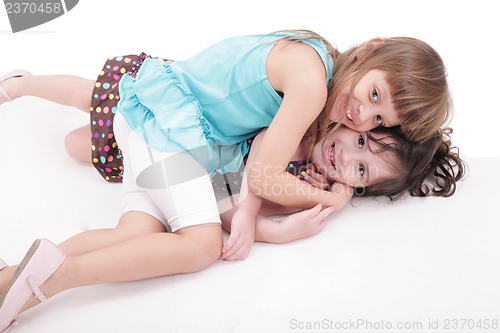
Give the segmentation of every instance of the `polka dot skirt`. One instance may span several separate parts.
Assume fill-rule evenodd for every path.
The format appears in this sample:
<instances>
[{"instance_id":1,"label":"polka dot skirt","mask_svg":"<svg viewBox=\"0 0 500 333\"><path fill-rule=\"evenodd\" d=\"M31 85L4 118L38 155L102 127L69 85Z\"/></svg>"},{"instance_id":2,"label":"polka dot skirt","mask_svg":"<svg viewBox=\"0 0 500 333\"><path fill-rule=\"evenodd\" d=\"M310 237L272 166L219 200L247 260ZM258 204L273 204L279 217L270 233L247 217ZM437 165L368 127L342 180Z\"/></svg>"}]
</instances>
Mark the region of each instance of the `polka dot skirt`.
<instances>
[{"instance_id":1,"label":"polka dot skirt","mask_svg":"<svg viewBox=\"0 0 500 333\"><path fill-rule=\"evenodd\" d=\"M92 161L95 167L105 180L111 182L121 182L123 175L123 157L114 137L113 128L114 116L118 110L117 105L120 98L119 94L118 85L120 79L126 73L134 77L143 61L147 56L144 52L140 55L132 55L113 57L108 59L98 76L93 90L90 111L92 150Z\"/></svg>"}]
</instances>

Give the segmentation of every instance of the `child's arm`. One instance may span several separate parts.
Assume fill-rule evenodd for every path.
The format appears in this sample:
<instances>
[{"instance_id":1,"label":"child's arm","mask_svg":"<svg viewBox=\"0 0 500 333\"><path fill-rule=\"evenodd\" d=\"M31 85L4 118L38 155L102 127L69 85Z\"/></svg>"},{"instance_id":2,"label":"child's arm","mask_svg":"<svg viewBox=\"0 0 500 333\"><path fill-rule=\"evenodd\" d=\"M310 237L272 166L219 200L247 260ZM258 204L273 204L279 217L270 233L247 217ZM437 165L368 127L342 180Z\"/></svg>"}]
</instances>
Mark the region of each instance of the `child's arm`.
<instances>
[{"instance_id":1,"label":"child's arm","mask_svg":"<svg viewBox=\"0 0 500 333\"><path fill-rule=\"evenodd\" d=\"M248 192L243 201L239 201L234 213L231 217L230 228L230 236L226 243L222 249L221 259L228 260L238 260L245 259L248 255L254 242L258 212L259 212L262 201L262 199ZM245 176L244 174L241 192L245 187ZM244 193L240 193L240 197L245 195Z\"/></svg>"},{"instance_id":2,"label":"child's arm","mask_svg":"<svg viewBox=\"0 0 500 333\"><path fill-rule=\"evenodd\" d=\"M221 259L228 260L232 260L245 259L248 255L254 242L255 232L255 227L258 213L262 203L262 198L248 192L247 177L247 172L245 167L238 202L235 213L231 217L231 228L230 237L222 249ZM250 151L247 163L251 162L255 156L255 152L266 130L264 130L256 136L252 143L252 148Z\"/></svg>"},{"instance_id":3,"label":"child's arm","mask_svg":"<svg viewBox=\"0 0 500 333\"><path fill-rule=\"evenodd\" d=\"M245 259L248 255L254 241L277 243L283 243L311 236L320 231L324 225L324 219L333 211L333 207L322 210L320 204L309 210L297 212L298 208L285 208L270 202L266 202L266 206L262 207L263 199L249 192L246 182L246 167L239 196L240 200L237 206L230 210L225 209L221 216L224 229L230 232L230 237L222 250L221 259L230 260ZM263 130L253 141L248 160L249 164L253 159L266 130ZM296 212L280 222L272 220L264 215L282 214ZM326 178L318 176L312 180L320 186L326 183ZM311 166L311 174L315 173L315 167Z\"/></svg>"},{"instance_id":4,"label":"child's arm","mask_svg":"<svg viewBox=\"0 0 500 333\"><path fill-rule=\"evenodd\" d=\"M284 243L312 236L321 231L325 225L325 218L333 211L333 207L327 208L322 210L320 204L308 210L300 210L290 207L285 207L277 208L274 203L267 201L263 203L262 208L256 218L254 242L280 243ZM221 214L221 219L224 230L231 232L231 227L232 219L238 210L237 206ZM289 215L281 221L276 221L266 216L279 215L285 215Z\"/></svg>"},{"instance_id":5,"label":"child's arm","mask_svg":"<svg viewBox=\"0 0 500 333\"><path fill-rule=\"evenodd\" d=\"M351 199L353 192L351 188L346 186L334 193L317 189L299 180L286 172L286 167L306 131L323 109L327 99L326 71L320 58L314 49L302 43L278 43L273 48L268 57L266 65L269 81L274 89L283 93L284 98L279 109L267 131L258 150L253 163L249 164L248 179L249 192L280 204L304 208L311 208L320 202L325 206L334 206L337 211Z\"/></svg>"},{"instance_id":6,"label":"child's arm","mask_svg":"<svg viewBox=\"0 0 500 333\"><path fill-rule=\"evenodd\" d=\"M307 176L304 177L304 180L314 187L319 188L325 190L330 190L330 188L332 184L333 183L326 178L326 177L319 173L318 172L316 167L313 163L309 163L306 167L307 167Z\"/></svg>"},{"instance_id":7,"label":"child's arm","mask_svg":"<svg viewBox=\"0 0 500 333\"><path fill-rule=\"evenodd\" d=\"M295 240L312 236L321 231L326 224L325 219L333 210L333 206L322 210L322 205L319 204L310 209L299 211L288 216L280 222L259 214L257 217L255 237L255 241L259 242L278 243L283 243L290 242Z\"/></svg>"}]
</instances>

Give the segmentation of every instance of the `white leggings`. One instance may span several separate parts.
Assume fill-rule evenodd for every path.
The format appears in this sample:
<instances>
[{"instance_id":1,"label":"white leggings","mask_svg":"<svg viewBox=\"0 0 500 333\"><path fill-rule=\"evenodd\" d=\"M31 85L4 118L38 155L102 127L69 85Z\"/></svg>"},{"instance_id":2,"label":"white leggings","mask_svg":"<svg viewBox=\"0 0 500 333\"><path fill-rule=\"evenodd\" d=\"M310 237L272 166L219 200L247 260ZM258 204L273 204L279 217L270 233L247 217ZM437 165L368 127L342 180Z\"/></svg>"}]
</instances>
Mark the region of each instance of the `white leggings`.
<instances>
[{"instance_id":1,"label":"white leggings","mask_svg":"<svg viewBox=\"0 0 500 333\"><path fill-rule=\"evenodd\" d=\"M211 181L207 172L192 155L186 152L181 153L173 152L163 152L149 145L131 129L122 115L118 111L114 120L114 133L124 159L123 188L123 213L131 211L138 211L146 213L154 217L163 223L171 233L182 228L207 223L220 223L219 213ZM186 174L186 170L194 171L196 178L186 180L177 175Z\"/></svg>"}]
</instances>

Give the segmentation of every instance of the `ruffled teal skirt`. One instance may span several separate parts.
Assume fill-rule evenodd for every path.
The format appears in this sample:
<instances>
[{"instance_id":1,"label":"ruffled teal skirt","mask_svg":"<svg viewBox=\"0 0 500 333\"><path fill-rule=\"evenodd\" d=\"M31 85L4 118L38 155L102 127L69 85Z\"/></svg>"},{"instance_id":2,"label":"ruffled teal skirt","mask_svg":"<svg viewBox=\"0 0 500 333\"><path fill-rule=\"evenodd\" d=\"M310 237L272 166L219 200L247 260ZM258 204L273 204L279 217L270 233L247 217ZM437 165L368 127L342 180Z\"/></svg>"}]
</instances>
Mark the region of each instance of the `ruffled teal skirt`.
<instances>
[{"instance_id":1,"label":"ruffled teal skirt","mask_svg":"<svg viewBox=\"0 0 500 333\"><path fill-rule=\"evenodd\" d=\"M130 127L150 145L162 151L175 152L189 151L211 174L217 173L235 172L239 169L245 155L248 151L248 146L246 142L236 144L220 142L213 135L209 124L203 116L201 108L196 98L182 87L179 80L171 70L171 63L158 59L146 58L134 78L130 75L124 75L119 83L120 99L117 110L122 113Z\"/></svg>"}]
</instances>

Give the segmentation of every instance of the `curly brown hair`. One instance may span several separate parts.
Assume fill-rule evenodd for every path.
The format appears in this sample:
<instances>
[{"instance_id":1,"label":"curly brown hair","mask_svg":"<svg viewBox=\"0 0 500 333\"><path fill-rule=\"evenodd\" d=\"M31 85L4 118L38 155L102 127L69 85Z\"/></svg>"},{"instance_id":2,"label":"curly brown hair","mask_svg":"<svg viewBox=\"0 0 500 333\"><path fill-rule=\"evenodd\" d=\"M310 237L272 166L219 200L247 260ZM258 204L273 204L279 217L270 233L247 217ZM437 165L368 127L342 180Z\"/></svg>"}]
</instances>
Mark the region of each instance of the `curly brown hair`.
<instances>
[{"instance_id":1,"label":"curly brown hair","mask_svg":"<svg viewBox=\"0 0 500 333\"><path fill-rule=\"evenodd\" d=\"M458 147L452 147L450 136L452 129L448 128L438 130L426 141L421 143L408 141L400 129L392 128L378 128L370 132L384 134L380 137L374 138L372 134L368 134L369 139L376 143L377 148L376 153L386 151L393 152L397 160L393 164L396 174L394 178L382 181L377 184L364 188L357 188L355 192L357 196L386 196L392 201L400 198L406 193L416 197L439 196L448 197L454 194L456 189L456 183L466 175L466 163L460 158ZM389 137L393 140L385 140Z\"/></svg>"}]
</instances>

